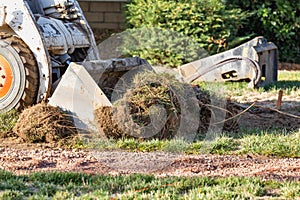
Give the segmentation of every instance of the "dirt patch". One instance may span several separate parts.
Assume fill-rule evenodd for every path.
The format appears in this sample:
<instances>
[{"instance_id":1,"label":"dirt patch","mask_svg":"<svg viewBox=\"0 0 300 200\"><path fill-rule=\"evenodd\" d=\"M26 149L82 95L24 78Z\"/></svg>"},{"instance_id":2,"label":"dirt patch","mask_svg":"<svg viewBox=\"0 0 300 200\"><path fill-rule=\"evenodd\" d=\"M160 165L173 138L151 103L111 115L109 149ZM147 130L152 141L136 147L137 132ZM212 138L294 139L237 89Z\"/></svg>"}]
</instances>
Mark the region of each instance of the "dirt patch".
<instances>
[{"instance_id":1,"label":"dirt patch","mask_svg":"<svg viewBox=\"0 0 300 200\"><path fill-rule=\"evenodd\" d=\"M296 116L294 117L289 115L289 113L285 114L283 113L279 113L275 111L266 109L262 109L265 111L256 111L248 112L242 115L239 121L239 124L243 127L253 129L267 130L270 129L283 129L289 131L297 130L300 129L300 116Z\"/></svg>"},{"instance_id":2,"label":"dirt patch","mask_svg":"<svg viewBox=\"0 0 300 200\"><path fill-rule=\"evenodd\" d=\"M123 134L121 129L120 129L118 125L113 118L113 107L104 106L97 109L96 109L94 113L97 126L98 130L106 136L106 137L111 138L118 138L122 137Z\"/></svg>"},{"instance_id":3,"label":"dirt patch","mask_svg":"<svg viewBox=\"0 0 300 200\"><path fill-rule=\"evenodd\" d=\"M300 181L300 159L294 158L272 158L260 156L252 156L248 155L242 156L234 156L226 155L228 156L214 155L198 155L194 156L184 156L180 158L175 160L171 165L167 167L159 173L163 176L178 176L182 175L187 176L213 176L223 177L234 176L257 177L261 177L265 179L287 180Z\"/></svg>"},{"instance_id":4,"label":"dirt patch","mask_svg":"<svg viewBox=\"0 0 300 200\"><path fill-rule=\"evenodd\" d=\"M95 116L100 130L108 137L118 138L123 137L130 137L148 139L154 138L161 139L171 139L182 130L182 123L191 130L184 129L184 131L202 134L206 133L209 126L212 113L210 103L210 94L206 91L202 90L199 86L186 84L180 82L174 77L168 74L146 73L138 74L134 79L133 86L125 92L121 98L115 102L113 107L101 107L95 111ZM231 131L237 128L236 120L232 119L225 122L224 130ZM235 111L231 110L226 113L228 118L235 116ZM227 103L227 109L231 109L230 103Z\"/></svg>"},{"instance_id":5,"label":"dirt patch","mask_svg":"<svg viewBox=\"0 0 300 200\"><path fill-rule=\"evenodd\" d=\"M17 136L21 138L26 142L55 142L61 139L74 135L76 130L71 119L68 118L66 114L65 116L60 109L43 103L41 103L26 109L21 113L17 122L13 129Z\"/></svg>"},{"instance_id":6,"label":"dirt patch","mask_svg":"<svg viewBox=\"0 0 300 200\"><path fill-rule=\"evenodd\" d=\"M17 146L5 147L1 143L0 148L0 170L5 170L10 171L16 174L26 174L34 172L47 172L51 171L72 172L82 172L92 174L115 175L133 174L134 173L151 174L158 177L175 176L198 176L221 177L239 176L244 177L260 177L267 180L272 179L281 180L300 181L300 159L294 158L272 158L259 156L257 157L249 155L242 156L208 155L186 155L162 152L153 152L149 153L118 151L91 151L75 149L73 150L64 150L64 149L46 146L42 147L33 146L27 147L17 148Z\"/></svg>"},{"instance_id":7,"label":"dirt patch","mask_svg":"<svg viewBox=\"0 0 300 200\"><path fill-rule=\"evenodd\" d=\"M235 97L232 99L238 103L234 103L237 110L240 110L237 112L241 112L252 104L255 105L241 115L238 121L241 128L257 129L262 130L274 129L278 129L290 131L300 129L300 101L299 96L286 95L282 102L281 108L277 109L276 105L277 103L277 94L267 94L255 95L249 94L245 100L241 100L241 97Z\"/></svg>"}]
</instances>

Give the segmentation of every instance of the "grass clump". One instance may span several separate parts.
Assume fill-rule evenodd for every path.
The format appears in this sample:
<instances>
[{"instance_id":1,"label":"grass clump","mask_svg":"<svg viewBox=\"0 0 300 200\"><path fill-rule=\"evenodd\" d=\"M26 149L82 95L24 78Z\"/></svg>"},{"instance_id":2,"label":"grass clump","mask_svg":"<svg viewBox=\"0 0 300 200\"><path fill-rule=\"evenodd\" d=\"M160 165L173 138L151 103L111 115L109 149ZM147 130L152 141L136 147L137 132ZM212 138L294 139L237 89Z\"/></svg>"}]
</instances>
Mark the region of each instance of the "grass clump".
<instances>
[{"instance_id":1,"label":"grass clump","mask_svg":"<svg viewBox=\"0 0 300 200\"><path fill-rule=\"evenodd\" d=\"M18 112L15 110L11 110L6 112L0 113L0 137L3 138L7 137L13 132L13 128L15 125L18 119Z\"/></svg>"},{"instance_id":2,"label":"grass clump","mask_svg":"<svg viewBox=\"0 0 300 200\"><path fill-rule=\"evenodd\" d=\"M170 139L177 134L179 130L185 134L193 134L198 131L203 132L207 129L211 113L208 107L206 106L209 102L209 98L205 92L198 87L194 87L188 84L182 83L173 76L168 74L159 74L152 72L145 72L134 75L132 85L128 88L121 94L115 95L121 98L114 99L114 106L108 110L108 108L100 108L95 111L95 115L100 129L109 138L115 138ZM181 131L180 125L185 122L187 128L193 129L193 131L187 130ZM194 112L201 117L199 120L196 116L192 118L187 115ZM185 111L189 114L184 114Z\"/></svg>"},{"instance_id":3,"label":"grass clump","mask_svg":"<svg viewBox=\"0 0 300 200\"><path fill-rule=\"evenodd\" d=\"M215 154L219 154L223 155L225 154L229 154L237 150L239 145L238 141L232 138L228 137L222 137L218 138L212 142L209 153Z\"/></svg>"},{"instance_id":4,"label":"grass clump","mask_svg":"<svg viewBox=\"0 0 300 200\"><path fill-rule=\"evenodd\" d=\"M201 137L207 132L210 127L211 119L215 112L225 112L224 117L229 120L224 121L223 131L237 130L239 128L236 122L236 118L229 119L235 114L235 110L231 110L230 106L223 108L218 108L227 102L226 99L202 89L200 86L183 83L178 80L173 76L169 74L149 72L143 72L135 75L130 83L123 83L121 89L116 86L115 91L121 91L120 93L116 92L112 96L113 107L101 107L95 110L95 116L99 130L104 133L106 137L115 139L124 138L153 139L161 139L184 138L190 141ZM124 85L129 85L128 88L124 88Z\"/></svg>"},{"instance_id":5,"label":"grass clump","mask_svg":"<svg viewBox=\"0 0 300 200\"><path fill-rule=\"evenodd\" d=\"M67 117L59 108L55 107L42 103L26 109L21 113L17 122L13 129L16 134L26 142L55 142L68 137L75 135L76 129L74 125L72 120Z\"/></svg>"},{"instance_id":6,"label":"grass clump","mask_svg":"<svg viewBox=\"0 0 300 200\"><path fill-rule=\"evenodd\" d=\"M128 150L137 150L139 146L140 142L139 144L139 141L133 138L127 138L129 139L124 138L122 139L117 141L117 147L121 149Z\"/></svg>"},{"instance_id":7,"label":"grass clump","mask_svg":"<svg viewBox=\"0 0 300 200\"><path fill-rule=\"evenodd\" d=\"M163 144L161 149L164 151L176 153L183 153L187 151L189 149L190 143L184 140L180 139L175 139L168 141Z\"/></svg>"}]
</instances>

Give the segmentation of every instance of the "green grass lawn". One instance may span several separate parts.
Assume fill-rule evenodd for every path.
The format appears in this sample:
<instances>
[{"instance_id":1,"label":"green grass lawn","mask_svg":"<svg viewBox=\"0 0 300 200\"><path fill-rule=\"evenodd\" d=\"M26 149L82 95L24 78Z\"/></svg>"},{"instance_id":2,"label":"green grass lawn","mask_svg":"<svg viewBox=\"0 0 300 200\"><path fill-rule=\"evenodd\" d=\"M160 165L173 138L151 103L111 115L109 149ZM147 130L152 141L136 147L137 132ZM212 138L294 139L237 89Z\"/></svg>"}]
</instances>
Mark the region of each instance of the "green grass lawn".
<instances>
[{"instance_id":1,"label":"green grass lawn","mask_svg":"<svg viewBox=\"0 0 300 200\"><path fill-rule=\"evenodd\" d=\"M136 152L137 151L143 152L160 151L193 154L211 154L232 155L251 154L268 156L285 157L300 158L300 131L291 132L287 132L280 130L260 131L250 130L244 130L240 133L234 134L232 133L224 134L218 137L214 141L201 140L191 143L180 139L164 140L159 140L155 139L143 141L132 139L118 139L120 140L109 139L93 140L85 144L85 147L100 150L112 150L119 149Z\"/></svg>"},{"instance_id":2,"label":"green grass lawn","mask_svg":"<svg viewBox=\"0 0 300 200\"><path fill-rule=\"evenodd\" d=\"M62 199L106 199L110 200L115 199L150 199L213 199L252 199L261 198L288 199L294 199L300 196L300 186L299 182L289 182L267 181L256 178L242 178L238 177L222 178L196 177L192 178L184 177L180 178L178 177L156 178L153 176L147 175L113 176L90 175L75 173L59 173L55 172L47 173L35 173L28 175L17 176L7 172L0 171L0 176L1 180L6 180L0 182L0 199Z\"/></svg>"}]
</instances>

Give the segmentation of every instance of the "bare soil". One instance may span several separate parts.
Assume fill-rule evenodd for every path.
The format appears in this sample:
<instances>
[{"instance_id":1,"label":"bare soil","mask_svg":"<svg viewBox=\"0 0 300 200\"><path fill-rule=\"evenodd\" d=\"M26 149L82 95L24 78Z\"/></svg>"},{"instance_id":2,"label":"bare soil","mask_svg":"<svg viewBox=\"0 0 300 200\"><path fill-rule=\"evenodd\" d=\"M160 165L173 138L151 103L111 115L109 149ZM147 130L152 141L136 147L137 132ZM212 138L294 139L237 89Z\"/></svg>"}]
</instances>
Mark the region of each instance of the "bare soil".
<instances>
[{"instance_id":1,"label":"bare soil","mask_svg":"<svg viewBox=\"0 0 300 200\"><path fill-rule=\"evenodd\" d=\"M233 101L238 102L237 105L242 113L241 108L245 109L253 103L255 102L255 104L250 110L246 112L241 115L238 123L242 127L249 128L264 129L275 129L273 128L288 130L296 130L300 129L300 96L294 95L284 95L282 101L281 105L279 109L277 107L277 102L278 96L274 94L267 93L259 94L249 94L246 96L236 96L231 98Z\"/></svg>"},{"instance_id":2,"label":"bare soil","mask_svg":"<svg viewBox=\"0 0 300 200\"><path fill-rule=\"evenodd\" d=\"M236 176L253 177L260 177L264 179L289 180L296 181L300 181L300 159L294 158L275 158L256 156L251 155L239 156L203 155L185 155L173 153L159 152L148 153L119 151L91 151L75 149L73 150L66 150L52 146L49 144L37 144L23 145L10 141L1 142L0 149L0 169L10 171L16 174L27 174L33 172L48 172L52 171L69 172L80 172L92 174L113 175L126 175L136 173L151 174L158 177L175 176L199 176L222 177Z\"/></svg>"}]
</instances>

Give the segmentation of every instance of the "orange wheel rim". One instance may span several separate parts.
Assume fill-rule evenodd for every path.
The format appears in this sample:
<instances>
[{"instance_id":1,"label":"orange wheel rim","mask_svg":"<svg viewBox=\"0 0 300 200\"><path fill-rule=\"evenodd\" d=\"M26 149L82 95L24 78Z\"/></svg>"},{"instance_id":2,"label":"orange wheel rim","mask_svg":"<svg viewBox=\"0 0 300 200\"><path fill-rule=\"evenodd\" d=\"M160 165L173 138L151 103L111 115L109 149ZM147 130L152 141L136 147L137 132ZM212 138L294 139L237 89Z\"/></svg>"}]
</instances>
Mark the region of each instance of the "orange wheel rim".
<instances>
[{"instance_id":1,"label":"orange wheel rim","mask_svg":"<svg viewBox=\"0 0 300 200\"><path fill-rule=\"evenodd\" d=\"M11 66L7 60L6 59L6 58L1 55L0 56L0 99L4 97L9 93L12 86L13 80L13 74Z\"/></svg>"}]
</instances>

